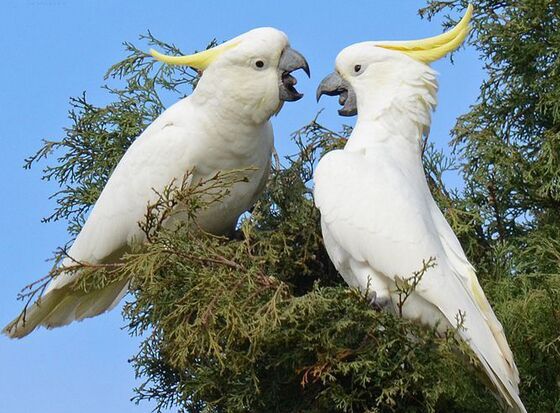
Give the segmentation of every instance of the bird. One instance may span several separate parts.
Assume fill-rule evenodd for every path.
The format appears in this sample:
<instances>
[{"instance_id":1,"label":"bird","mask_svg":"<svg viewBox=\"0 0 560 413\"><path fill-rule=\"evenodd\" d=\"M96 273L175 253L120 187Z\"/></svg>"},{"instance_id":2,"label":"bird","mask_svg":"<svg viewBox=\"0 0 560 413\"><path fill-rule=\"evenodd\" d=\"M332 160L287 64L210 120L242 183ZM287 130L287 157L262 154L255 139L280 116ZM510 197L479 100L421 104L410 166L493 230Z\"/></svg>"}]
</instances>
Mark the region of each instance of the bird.
<instances>
[{"instance_id":1,"label":"bird","mask_svg":"<svg viewBox=\"0 0 560 413\"><path fill-rule=\"evenodd\" d=\"M286 33L271 27L263 27L251 30L212 48L187 56L168 56L151 49L150 54L156 59L170 65L186 65L199 71L201 75L193 92L169 107L140 134L127 150L113 171L86 221L60 265L61 273L51 280L41 297L4 328L3 332L11 338L23 338L40 325L50 329L98 315L114 308L127 292L129 280L112 283L99 290L79 291L71 287L80 276L80 271L63 270L77 264L102 264L119 262L133 242L141 242L146 238L138 224L145 217L147 204L154 202L170 183L180 181L190 172L190 182L204 182L222 171L242 171L246 179L233 185L222 199L197 213L196 224L205 231L217 235L227 235L234 231L239 217L251 208L265 186L269 173L274 146L273 130L270 119L279 112L285 102L297 101L304 96L295 89L296 80L291 73L301 68L310 77L309 66L304 56L291 47Z\"/></svg>"},{"instance_id":2,"label":"bird","mask_svg":"<svg viewBox=\"0 0 560 413\"><path fill-rule=\"evenodd\" d=\"M314 174L314 201L321 214L321 229L326 249L331 260L348 285L368 293L376 306L427 326L436 327L439 333L455 328L459 337L470 346L493 385L492 391L510 411L527 412L519 396L519 374L502 326L492 309L479 283L474 267L470 264L460 243L432 196L425 175L422 163L422 144L429 131L432 113L437 105L437 73L429 65L458 48L468 36L473 7L469 5L464 16L454 28L438 36L413 41L367 41L350 45L337 54L334 72L323 79L317 90L317 101L322 95L339 96L341 116L357 116L356 124L343 149L329 151L319 161ZM415 286L403 304L403 285ZM422 266L426 267L421 277L415 277Z\"/></svg>"}]
</instances>

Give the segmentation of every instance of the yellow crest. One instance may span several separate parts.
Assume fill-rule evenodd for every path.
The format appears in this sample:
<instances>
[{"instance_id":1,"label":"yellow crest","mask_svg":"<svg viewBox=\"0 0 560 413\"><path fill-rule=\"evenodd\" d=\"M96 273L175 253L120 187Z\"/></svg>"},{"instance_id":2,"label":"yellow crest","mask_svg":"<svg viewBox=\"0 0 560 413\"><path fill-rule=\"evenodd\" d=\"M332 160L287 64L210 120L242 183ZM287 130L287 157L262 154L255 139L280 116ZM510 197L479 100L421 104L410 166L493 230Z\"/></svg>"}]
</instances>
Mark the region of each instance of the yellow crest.
<instances>
[{"instance_id":1,"label":"yellow crest","mask_svg":"<svg viewBox=\"0 0 560 413\"><path fill-rule=\"evenodd\" d=\"M150 49L150 54L157 60L172 65L185 65L200 70L204 70L223 53L228 50L232 49L238 45L239 45L239 41L230 41L214 47L194 54L182 56L171 56L160 53L153 49Z\"/></svg>"},{"instance_id":2,"label":"yellow crest","mask_svg":"<svg viewBox=\"0 0 560 413\"><path fill-rule=\"evenodd\" d=\"M447 54L457 49L463 42L467 36L470 30L469 24L471 20L473 11L473 6L469 3L466 13L459 23L452 29L440 35L424 39L409 41L398 41L382 42L376 43L376 47L381 47L387 49L399 51L408 55L416 60L426 63L431 63L443 57Z\"/></svg>"}]
</instances>

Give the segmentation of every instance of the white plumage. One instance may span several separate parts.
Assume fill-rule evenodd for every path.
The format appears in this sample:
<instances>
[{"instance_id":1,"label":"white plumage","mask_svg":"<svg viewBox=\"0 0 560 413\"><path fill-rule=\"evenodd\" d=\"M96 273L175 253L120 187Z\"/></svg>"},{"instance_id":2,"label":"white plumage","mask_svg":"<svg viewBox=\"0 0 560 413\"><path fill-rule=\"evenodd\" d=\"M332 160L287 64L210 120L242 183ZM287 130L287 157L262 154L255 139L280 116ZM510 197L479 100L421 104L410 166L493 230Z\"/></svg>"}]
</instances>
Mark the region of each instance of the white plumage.
<instances>
[{"instance_id":1,"label":"white plumage","mask_svg":"<svg viewBox=\"0 0 560 413\"><path fill-rule=\"evenodd\" d=\"M326 248L333 263L350 286L371 292L377 303L392 311L398 312L398 282L411 276L422 267L423 261L435 256L436 266L427 271L402 308L402 316L430 326L438 325L440 331L457 326L457 316L464 313L464 321L458 333L469 345L477 356L497 391L513 411L526 412L518 394L518 372L501 325L494 314L480 286L475 273L455 235L431 195L425 177L421 157L422 136L429 131L431 113L435 107L437 87L436 74L429 66L399 51L379 47L372 41L349 46L339 54L336 61L336 73L323 81L318 93L342 94L343 113L352 113L349 100L356 99L358 116L356 125L344 149L329 152L320 160L314 176L316 205L320 209L322 230Z\"/></svg>"},{"instance_id":2,"label":"white plumage","mask_svg":"<svg viewBox=\"0 0 560 413\"><path fill-rule=\"evenodd\" d=\"M243 170L248 182L236 182L222 202L213 204L198 215L197 222L204 230L216 234L226 234L233 231L240 215L251 207L264 187L268 176L273 148L273 129L268 119L280 110L284 99L279 88L283 87L282 77L299 66L293 61L303 58L290 48L286 34L272 28L263 28L250 31L212 50L188 57L188 65L205 69L194 92L165 111L135 140L116 167L91 212L90 216L68 252L71 259L63 260L62 267L74 265L74 261L90 264L117 262L133 240L142 242L144 236L138 224L144 217L148 203L156 201L159 193L174 180L180 183L187 172L192 172L192 182L212 177L219 171ZM40 325L50 328L97 315L113 308L127 291L128 281L108 285L102 290L86 293L72 290L69 286L80 273L65 272L52 280L42 297L3 331L11 337L23 337ZM299 98L294 88L286 92L294 101ZM309 71L304 59L299 67ZM280 66L281 60L289 66L285 71ZM287 49L293 55L282 57Z\"/></svg>"}]
</instances>

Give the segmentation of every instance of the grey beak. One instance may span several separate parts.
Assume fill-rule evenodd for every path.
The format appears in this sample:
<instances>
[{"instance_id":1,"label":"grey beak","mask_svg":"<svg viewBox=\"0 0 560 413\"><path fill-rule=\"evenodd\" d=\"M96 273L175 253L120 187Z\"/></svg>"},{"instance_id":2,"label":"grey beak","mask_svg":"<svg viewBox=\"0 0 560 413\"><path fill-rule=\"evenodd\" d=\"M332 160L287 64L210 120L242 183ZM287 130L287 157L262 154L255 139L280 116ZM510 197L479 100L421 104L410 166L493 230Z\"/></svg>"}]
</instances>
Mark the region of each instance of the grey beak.
<instances>
[{"instance_id":1,"label":"grey beak","mask_svg":"<svg viewBox=\"0 0 560 413\"><path fill-rule=\"evenodd\" d=\"M357 114L357 101L355 93L350 84L346 81L337 73L333 72L322 80L318 87L316 94L317 102L323 94L330 96L335 96L339 95L339 102L343 107L338 110L339 115L344 116L353 116Z\"/></svg>"},{"instance_id":2,"label":"grey beak","mask_svg":"<svg viewBox=\"0 0 560 413\"><path fill-rule=\"evenodd\" d=\"M296 101L302 98L303 94L299 93L295 88L297 81L291 74L294 71L301 69L310 77L310 70L307 62L303 55L290 47L284 49L280 58L278 67L280 74L279 95L280 101Z\"/></svg>"}]
</instances>

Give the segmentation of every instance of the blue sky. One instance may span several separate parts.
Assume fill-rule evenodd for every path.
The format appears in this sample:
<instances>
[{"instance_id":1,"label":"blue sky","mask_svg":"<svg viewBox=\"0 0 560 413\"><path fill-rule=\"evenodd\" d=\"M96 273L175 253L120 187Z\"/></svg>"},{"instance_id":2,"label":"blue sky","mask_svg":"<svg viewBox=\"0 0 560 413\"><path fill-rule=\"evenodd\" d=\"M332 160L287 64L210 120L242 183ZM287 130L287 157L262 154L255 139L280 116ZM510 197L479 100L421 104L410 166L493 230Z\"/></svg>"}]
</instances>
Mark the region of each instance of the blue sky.
<instances>
[{"instance_id":1,"label":"blue sky","mask_svg":"<svg viewBox=\"0 0 560 413\"><path fill-rule=\"evenodd\" d=\"M106 69L124 56L122 41L133 41L148 29L160 39L175 43L187 52L202 47L214 37L222 41L258 26L273 26L287 32L293 47L307 56L313 76L310 81L300 72L298 88L307 94L301 102L285 105L280 115L273 120L278 151L283 156L295 151L288 139L289 133L310 121L319 109L326 108L319 120L330 128L338 129L343 122L352 124L355 120L336 116L337 98L324 98L318 105L314 99L314 90L319 81L333 69L335 55L348 44L365 40L408 39L430 36L441 32L440 20L422 21L416 11L426 3L421 0L390 0L305 2L301 1L135 1L5 0L0 7L3 60L0 70L0 165L2 200L0 204L0 325L4 325L16 315L22 305L14 298L21 287L47 273L50 264L44 261L57 246L63 245L67 239L64 223L41 224L40 219L52 211L55 203L47 198L57 187L40 180L40 168L23 171L23 159L38 150L42 138L56 139L67 124L68 98L86 91L94 103L106 102L105 92L100 89ZM103 316L53 331L39 330L22 340L12 341L0 336L0 410L13 413L32 412L135 412L151 410L148 404L137 406L130 402L136 382L128 359L135 354L138 340L127 335L119 309ZM475 102L483 75L480 62L474 50L469 48L457 54L453 66L447 59L433 65L440 73L439 107L434 117L431 139L440 147L447 148L449 132L457 117Z\"/></svg>"}]
</instances>

